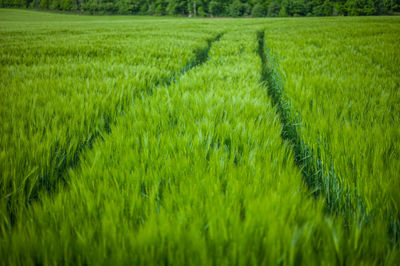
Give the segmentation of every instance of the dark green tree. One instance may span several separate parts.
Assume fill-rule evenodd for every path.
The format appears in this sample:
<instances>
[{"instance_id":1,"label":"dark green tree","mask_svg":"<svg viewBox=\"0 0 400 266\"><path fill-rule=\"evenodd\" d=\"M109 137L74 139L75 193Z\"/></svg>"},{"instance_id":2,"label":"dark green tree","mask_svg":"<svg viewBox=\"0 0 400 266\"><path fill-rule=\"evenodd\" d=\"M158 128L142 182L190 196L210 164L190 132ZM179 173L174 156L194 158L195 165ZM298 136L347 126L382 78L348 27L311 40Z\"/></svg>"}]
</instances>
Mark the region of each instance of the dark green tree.
<instances>
[{"instance_id":1,"label":"dark green tree","mask_svg":"<svg viewBox=\"0 0 400 266\"><path fill-rule=\"evenodd\" d=\"M279 1L274 0L269 4L268 9L268 14L266 14L270 17L277 17L279 15L281 7L279 3L277 2Z\"/></svg>"},{"instance_id":2,"label":"dark green tree","mask_svg":"<svg viewBox=\"0 0 400 266\"><path fill-rule=\"evenodd\" d=\"M221 1L215 0L211 0L209 4L208 11L210 15L215 17L216 16L222 16L226 14L226 8L223 2Z\"/></svg>"},{"instance_id":3,"label":"dark green tree","mask_svg":"<svg viewBox=\"0 0 400 266\"><path fill-rule=\"evenodd\" d=\"M251 12L252 17L263 17L267 15L267 11L265 7L261 3L257 3L253 6L252 10L252 14Z\"/></svg>"}]
</instances>

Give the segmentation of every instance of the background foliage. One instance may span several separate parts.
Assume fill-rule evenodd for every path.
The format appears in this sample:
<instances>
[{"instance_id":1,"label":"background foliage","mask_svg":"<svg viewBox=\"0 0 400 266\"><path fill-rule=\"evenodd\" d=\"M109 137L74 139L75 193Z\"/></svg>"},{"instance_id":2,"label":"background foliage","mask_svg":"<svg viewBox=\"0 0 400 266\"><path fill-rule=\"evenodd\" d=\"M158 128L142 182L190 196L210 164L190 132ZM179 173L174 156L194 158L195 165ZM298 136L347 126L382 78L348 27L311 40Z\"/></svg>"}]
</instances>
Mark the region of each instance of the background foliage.
<instances>
[{"instance_id":1,"label":"background foliage","mask_svg":"<svg viewBox=\"0 0 400 266\"><path fill-rule=\"evenodd\" d=\"M36 8L67 11L76 11L91 14L119 14L142 15L169 15L211 17L222 16L241 17L246 16L261 17L270 16L268 17L308 16L334 16L339 15L350 16L369 15L392 14L400 11L400 0L0 0L0 7Z\"/></svg>"}]
</instances>

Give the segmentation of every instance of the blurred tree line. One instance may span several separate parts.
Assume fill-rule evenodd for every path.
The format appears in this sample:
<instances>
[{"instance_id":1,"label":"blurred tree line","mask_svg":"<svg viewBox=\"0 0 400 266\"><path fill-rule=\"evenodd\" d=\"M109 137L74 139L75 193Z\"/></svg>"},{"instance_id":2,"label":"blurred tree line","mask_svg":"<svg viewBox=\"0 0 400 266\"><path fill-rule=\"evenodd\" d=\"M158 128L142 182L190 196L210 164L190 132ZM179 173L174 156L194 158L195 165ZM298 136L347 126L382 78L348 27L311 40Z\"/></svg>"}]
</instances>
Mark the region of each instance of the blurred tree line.
<instances>
[{"instance_id":1,"label":"blurred tree line","mask_svg":"<svg viewBox=\"0 0 400 266\"><path fill-rule=\"evenodd\" d=\"M45 9L69 11L77 11L89 14L123 14L146 15L161 15L200 17L241 17L245 16L260 17L317 16L328 16L343 15L347 16L370 15L389 14L400 12L400 0L0 0L0 7L40 8Z\"/></svg>"}]
</instances>

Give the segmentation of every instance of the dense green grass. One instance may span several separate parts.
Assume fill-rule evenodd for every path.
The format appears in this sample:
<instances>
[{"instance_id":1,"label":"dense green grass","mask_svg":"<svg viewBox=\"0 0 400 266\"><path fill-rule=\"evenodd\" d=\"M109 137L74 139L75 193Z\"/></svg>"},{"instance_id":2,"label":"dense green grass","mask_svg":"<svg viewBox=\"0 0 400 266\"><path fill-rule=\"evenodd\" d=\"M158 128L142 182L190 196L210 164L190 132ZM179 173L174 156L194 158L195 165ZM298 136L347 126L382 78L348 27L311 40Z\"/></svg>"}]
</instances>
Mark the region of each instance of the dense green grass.
<instances>
[{"instance_id":1,"label":"dense green grass","mask_svg":"<svg viewBox=\"0 0 400 266\"><path fill-rule=\"evenodd\" d=\"M129 17L86 17L13 10L0 10L0 68L1 100L0 211L1 215L0 258L6 264L92 264L157 264L248 265L395 264L400 258L397 238L399 207L399 132L397 128L399 117L399 57L398 46L400 26L398 18L367 18L218 20L156 19Z\"/></svg>"},{"instance_id":2,"label":"dense green grass","mask_svg":"<svg viewBox=\"0 0 400 266\"><path fill-rule=\"evenodd\" d=\"M362 223L372 224L383 223L389 227L391 238L395 241L399 239L400 219L399 213L400 203L400 159L400 133L399 129L400 117L400 75L400 26L397 18L384 18L364 20L353 18L350 23L346 21L325 20L325 24L317 26L306 23L287 24L279 29L267 29L266 42L271 48L271 54L277 55L278 70L284 78L283 86L286 90L288 99L293 103L293 109L302 117L303 127L298 127L299 133L306 143L318 156L323 161L325 174L339 180L335 187L323 188L333 193L330 212L342 212L349 219L353 216ZM327 180L324 185L329 185Z\"/></svg>"},{"instance_id":3,"label":"dense green grass","mask_svg":"<svg viewBox=\"0 0 400 266\"><path fill-rule=\"evenodd\" d=\"M218 32L193 25L188 27L184 23L181 27L175 23L173 29L169 23L124 22L108 23L80 23L72 21L65 23L41 23L20 29L20 23L2 25L1 66L1 109L2 133L5 137L1 139L1 161L2 177L1 181L2 209L8 208L12 214L20 210L19 206L36 197L42 187L50 191L62 179L65 171L78 162L80 151L91 146L94 139L110 131L110 126L129 104L138 96L149 93L159 83L169 83L172 78L196 64L196 54L207 48L206 40L214 38ZM71 23L78 24L72 27Z\"/></svg>"}]
</instances>

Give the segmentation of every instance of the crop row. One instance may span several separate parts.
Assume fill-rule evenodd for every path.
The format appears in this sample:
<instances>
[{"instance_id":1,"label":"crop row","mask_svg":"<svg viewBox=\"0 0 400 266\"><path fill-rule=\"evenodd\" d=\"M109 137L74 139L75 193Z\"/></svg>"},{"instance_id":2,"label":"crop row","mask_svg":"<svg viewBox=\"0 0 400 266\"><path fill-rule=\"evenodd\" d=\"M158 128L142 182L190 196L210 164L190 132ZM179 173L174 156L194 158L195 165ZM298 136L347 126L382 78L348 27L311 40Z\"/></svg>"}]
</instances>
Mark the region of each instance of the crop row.
<instances>
[{"instance_id":1,"label":"crop row","mask_svg":"<svg viewBox=\"0 0 400 266\"><path fill-rule=\"evenodd\" d=\"M400 80L398 76L400 55L397 49L400 29L391 18L382 18L376 21L352 19L350 26L347 21L326 20L323 26L316 27L312 24L286 23L279 28L267 28L266 43L271 48L268 60L274 72L273 84L281 90L286 89L282 100L291 107L289 122L297 124L296 129L301 141L297 143L304 150L308 149L308 154L315 159L305 158L302 163L303 169L313 168L307 180L313 189L325 193L326 202L329 213L344 217L347 227L357 227L376 231L379 227L387 238L383 242L394 243L394 249L399 238L400 218L399 213L400 199L398 174L400 170L399 156L400 152L400 133L398 126L400 119L399 98L399 89ZM326 180L316 180L317 175Z\"/></svg>"},{"instance_id":2,"label":"crop row","mask_svg":"<svg viewBox=\"0 0 400 266\"><path fill-rule=\"evenodd\" d=\"M136 97L150 92L155 85L162 83L167 83L177 75L195 65L209 45L206 41L216 35L216 31L199 27L179 28L170 29L170 25L138 23L132 24L123 23L110 26L102 24L78 24L81 29L71 33L70 24L52 24L44 29L42 23L25 30L11 32L5 29L1 34L0 61L1 61L0 92L1 143L0 164L1 174L0 185L1 197L0 208L2 213L1 226L3 233L11 226L17 213L43 190L51 191L62 180L68 169L77 164L81 151L92 146L94 140L110 132L110 128L118 116L122 114L125 107L133 102Z\"/></svg>"}]
</instances>

